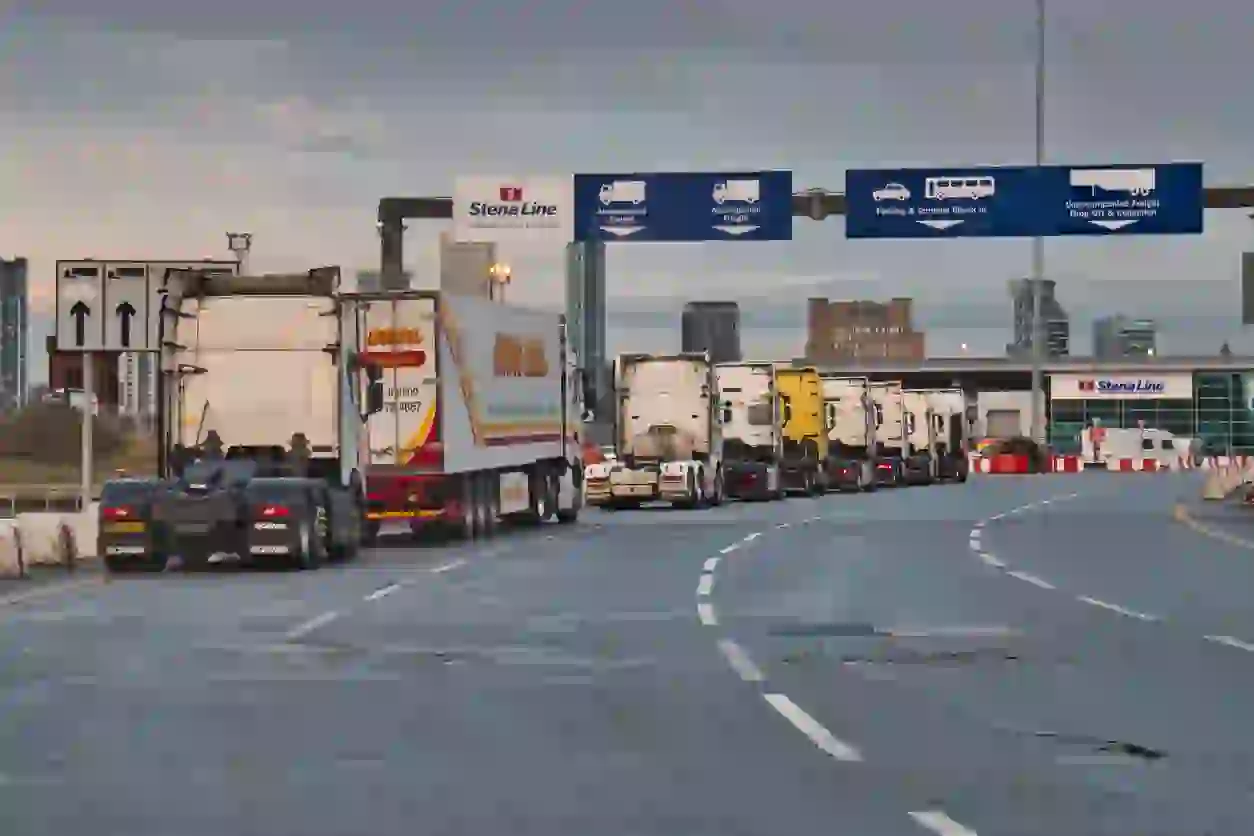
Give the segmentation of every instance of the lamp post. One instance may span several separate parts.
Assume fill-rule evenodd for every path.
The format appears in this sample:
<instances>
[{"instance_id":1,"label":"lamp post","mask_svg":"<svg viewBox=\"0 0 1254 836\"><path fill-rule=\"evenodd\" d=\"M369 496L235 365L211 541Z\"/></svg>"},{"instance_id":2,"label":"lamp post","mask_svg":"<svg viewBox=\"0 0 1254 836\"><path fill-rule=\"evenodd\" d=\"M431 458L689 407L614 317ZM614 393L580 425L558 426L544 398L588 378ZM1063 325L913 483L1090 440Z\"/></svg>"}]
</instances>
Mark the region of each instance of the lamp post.
<instances>
[{"instance_id":1,"label":"lamp post","mask_svg":"<svg viewBox=\"0 0 1254 836\"><path fill-rule=\"evenodd\" d=\"M1047 355L1041 307L1043 300L1043 281L1045 269L1044 237L1035 237L1032 242L1031 276L1032 280L1032 342L1031 365L1032 409L1032 437L1039 444L1045 444L1046 438L1043 366ZM1045 136L1045 81L1046 33L1045 0L1036 0L1036 29L1037 41L1035 79L1035 166L1043 165Z\"/></svg>"},{"instance_id":2,"label":"lamp post","mask_svg":"<svg viewBox=\"0 0 1254 836\"><path fill-rule=\"evenodd\" d=\"M489 299L501 302L505 302L505 289L510 283L512 275L512 270L508 264L496 263L489 268Z\"/></svg>"}]
</instances>

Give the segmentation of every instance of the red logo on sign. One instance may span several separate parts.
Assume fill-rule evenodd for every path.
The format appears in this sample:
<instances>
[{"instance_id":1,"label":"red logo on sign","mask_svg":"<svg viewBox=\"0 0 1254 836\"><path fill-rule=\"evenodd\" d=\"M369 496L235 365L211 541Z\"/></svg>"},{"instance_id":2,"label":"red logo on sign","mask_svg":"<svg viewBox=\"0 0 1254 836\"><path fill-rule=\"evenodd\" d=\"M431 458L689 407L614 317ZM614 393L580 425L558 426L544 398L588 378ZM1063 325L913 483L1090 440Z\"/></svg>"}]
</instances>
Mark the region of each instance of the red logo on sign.
<instances>
[{"instance_id":1,"label":"red logo on sign","mask_svg":"<svg viewBox=\"0 0 1254 836\"><path fill-rule=\"evenodd\" d=\"M523 188L514 186L502 186L499 190L500 200L503 202L519 202L523 200Z\"/></svg>"},{"instance_id":2,"label":"red logo on sign","mask_svg":"<svg viewBox=\"0 0 1254 836\"><path fill-rule=\"evenodd\" d=\"M1078 390L1081 392L1096 392L1095 380L1085 380L1083 379L1078 381Z\"/></svg>"}]
</instances>

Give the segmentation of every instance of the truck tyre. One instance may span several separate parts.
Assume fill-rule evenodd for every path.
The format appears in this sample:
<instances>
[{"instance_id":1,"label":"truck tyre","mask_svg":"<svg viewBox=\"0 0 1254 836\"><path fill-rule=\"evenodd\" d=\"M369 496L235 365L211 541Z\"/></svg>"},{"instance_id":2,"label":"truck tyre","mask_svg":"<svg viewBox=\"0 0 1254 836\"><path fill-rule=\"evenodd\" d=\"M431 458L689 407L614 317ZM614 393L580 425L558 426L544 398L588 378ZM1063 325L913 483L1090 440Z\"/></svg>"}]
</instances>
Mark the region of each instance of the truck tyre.
<instances>
[{"instance_id":1,"label":"truck tyre","mask_svg":"<svg viewBox=\"0 0 1254 836\"><path fill-rule=\"evenodd\" d=\"M300 571L315 570L319 564L316 541L315 523L307 516L299 524L296 549L293 559L294 568Z\"/></svg>"},{"instance_id":2,"label":"truck tyre","mask_svg":"<svg viewBox=\"0 0 1254 836\"><path fill-rule=\"evenodd\" d=\"M461 502L462 508L461 519L455 534L461 539L472 540L478 536L478 496L473 475L467 474L461 478Z\"/></svg>"},{"instance_id":3,"label":"truck tyre","mask_svg":"<svg viewBox=\"0 0 1254 836\"><path fill-rule=\"evenodd\" d=\"M499 501L499 486L496 475L492 473L486 473L480 481L481 489L481 537L492 537L496 532L500 512Z\"/></svg>"},{"instance_id":4,"label":"truck tyre","mask_svg":"<svg viewBox=\"0 0 1254 836\"><path fill-rule=\"evenodd\" d=\"M710 503L714 508L722 505L724 498L724 482L721 468L715 472L713 492Z\"/></svg>"},{"instance_id":5,"label":"truck tyre","mask_svg":"<svg viewBox=\"0 0 1254 836\"><path fill-rule=\"evenodd\" d=\"M566 509L558 509L555 514L556 519L559 524L571 524L577 521L579 514L579 509L576 505Z\"/></svg>"},{"instance_id":6,"label":"truck tyre","mask_svg":"<svg viewBox=\"0 0 1254 836\"><path fill-rule=\"evenodd\" d=\"M545 522L555 518L558 510L560 492L559 475L554 471L549 471L546 480L548 499L548 514L540 521Z\"/></svg>"}]
</instances>

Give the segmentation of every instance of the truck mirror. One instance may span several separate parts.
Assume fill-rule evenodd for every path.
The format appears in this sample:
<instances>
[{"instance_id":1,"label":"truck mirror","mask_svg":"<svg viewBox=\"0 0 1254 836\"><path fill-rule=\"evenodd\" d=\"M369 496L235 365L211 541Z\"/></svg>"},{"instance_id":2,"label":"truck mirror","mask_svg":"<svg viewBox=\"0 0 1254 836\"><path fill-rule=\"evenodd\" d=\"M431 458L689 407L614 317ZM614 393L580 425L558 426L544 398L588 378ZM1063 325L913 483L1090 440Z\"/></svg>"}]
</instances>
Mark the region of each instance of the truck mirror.
<instances>
[{"instance_id":1,"label":"truck mirror","mask_svg":"<svg viewBox=\"0 0 1254 836\"><path fill-rule=\"evenodd\" d=\"M382 370L380 366L374 363L368 363L365 367L368 382L369 382L372 386L382 380Z\"/></svg>"},{"instance_id":2,"label":"truck mirror","mask_svg":"<svg viewBox=\"0 0 1254 836\"><path fill-rule=\"evenodd\" d=\"M723 407L721 415L721 421L723 424L727 424L731 423L732 419L732 410L728 407Z\"/></svg>"},{"instance_id":3,"label":"truck mirror","mask_svg":"<svg viewBox=\"0 0 1254 836\"><path fill-rule=\"evenodd\" d=\"M368 415L376 414L382 411L384 407L384 387L382 381L373 381L368 386L366 394L366 410Z\"/></svg>"}]
</instances>

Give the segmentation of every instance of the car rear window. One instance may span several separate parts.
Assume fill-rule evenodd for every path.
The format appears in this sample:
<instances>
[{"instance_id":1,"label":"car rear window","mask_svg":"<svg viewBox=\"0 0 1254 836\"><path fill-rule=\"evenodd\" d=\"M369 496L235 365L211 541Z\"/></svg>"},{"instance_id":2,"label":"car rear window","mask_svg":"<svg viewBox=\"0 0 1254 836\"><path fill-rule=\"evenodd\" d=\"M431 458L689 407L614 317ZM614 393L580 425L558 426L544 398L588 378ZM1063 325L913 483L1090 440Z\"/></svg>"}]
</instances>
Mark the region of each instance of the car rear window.
<instances>
[{"instance_id":1,"label":"car rear window","mask_svg":"<svg viewBox=\"0 0 1254 836\"><path fill-rule=\"evenodd\" d=\"M121 503L141 501L151 496L156 487L156 483L151 481L127 480L125 481L109 481L102 486L101 501L105 503Z\"/></svg>"}]
</instances>

